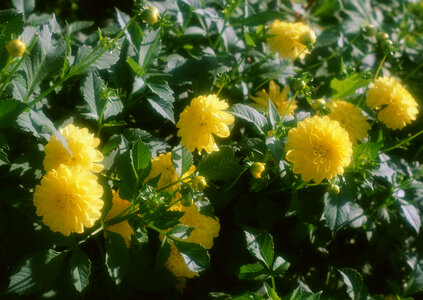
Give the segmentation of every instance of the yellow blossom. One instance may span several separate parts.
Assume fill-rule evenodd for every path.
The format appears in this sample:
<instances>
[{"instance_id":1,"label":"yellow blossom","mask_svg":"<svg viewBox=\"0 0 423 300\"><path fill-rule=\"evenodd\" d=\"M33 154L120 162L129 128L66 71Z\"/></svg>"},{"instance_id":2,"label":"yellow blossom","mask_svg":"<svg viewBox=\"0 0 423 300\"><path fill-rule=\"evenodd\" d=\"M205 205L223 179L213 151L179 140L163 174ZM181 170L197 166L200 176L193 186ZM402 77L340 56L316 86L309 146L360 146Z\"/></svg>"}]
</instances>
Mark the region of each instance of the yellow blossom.
<instances>
[{"instance_id":1,"label":"yellow blossom","mask_svg":"<svg viewBox=\"0 0 423 300\"><path fill-rule=\"evenodd\" d=\"M113 190L112 193L113 193L112 206L107 215L104 221L108 221L120 215L124 211L128 209L132 205L129 201L121 199L118 193ZM107 227L106 229L109 231L114 232L122 236L124 240L127 247L129 248L130 246L131 237L134 233L133 229L132 229L127 220L125 220ZM124 216L128 214L128 210L126 212L120 216Z\"/></svg>"},{"instance_id":2,"label":"yellow blossom","mask_svg":"<svg viewBox=\"0 0 423 300\"><path fill-rule=\"evenodd\" d=\"M253 176L258 179L262 177L261 176L262 173L265 169L266 164L264 163L256 162L250 167L250 171Z\"/></svg>"},{"instance_id":3,"label":"yellow blossom","mask_svg":"<svg viewBox=\"0 0 423 300\"><path fill-rule=\"evenodd\" d=\"M289 86L286 86L281 92L279 87L272 79L269 84L269 93L264 89L258 92L255 97L251 96L251 98L256 102L251 105L259 110L264 111L268 106L269 100L271 100L275 106L278 111L280 115L285 115L292 116L297 106L295 99L289 106L288 92L289 94Z\"/></svg>"},{"instance_id":4,"label":"yellow blossom","mask_svg":"<svg viewBox=\"0 0 423 300\"><path fill-rule=\"evenodd\" d=\"M101 198L103 194L103 189L97 182L97 177L93 174L80 166L68 166L61 164L57 169L53 169L45 175L41 181L41 184L36 186L33 201L36 208L36 212L38 216L42 216L44 224L49 227L52 231L61 233L66 236L73 232L80 233L84 232L84 226L88 228L93 226L96 220L100 218L101 214L101 210L104 204Z\"/></svg>"},{"instance_id":5,"label":"yellow blossom","mask_svg":"<svg viewBox=\"0 0 423 300\"><path fill-rule=\"evenodd\" d=\"M358 141L363 141L367 134L370 129L370 126L366 119L362 114L360 109L348 102L340 100L336 100L329 103L328 107L331 111L328 115L330 119L338 121L343 128L348 132L350 140L354 146Z\"/></svg>"},{"instance_id":6,"label":"yellow blossom","mask_svg":"<svg viewBox=\"0 0 423 300\"><path fill-rule=\"evenodd\" d=\"M94 137L94 135L89 133L87 128L80 129L72 124L70 124L64 128L60 128L60 132L66 140L69 148L72 153L72 156L69 152L53 134L45 148L44 168L47 172L58 167L61 163L69 166L80 165L85 168L94 172L99 172L103 170L104 166L100 163L103 159L103 156L101 152L95 149L100 143L99 139Z\"/></svg>"},{"instance_id":7,"label":"yellow blossom","mask_svg":"<svg viewBox=\"0 0 423 300\"><path fill-rule=\"evenodd\" d=\"M382 122L390 129L401 129L415 120L418 113L418 105L413 97L398 81L391 77L384 76L379 78L370 86L366 100L368 106L378 111L377 117Z\"/></svg>"},{"instance_id":8,"label":"yellow blossom","mask_svg":"<svg viewBox=\"0 0 423 300\"><path fill-rule=\"evenodd\" d=\"M192 100L190 105L188 105L180 115L180 119L176 125L179 129L177 134L181 139L181 144L187 148L192 153L197 147L199 154L203 149L208 153L219 150L214 139L213 134L220 137L228 137L230 133L228 125L232 124L234 121L234 116L224 110L228 108L228 104L224 101L219 99L216 95L211 95L207 96L200 96Z\"/></svg>"},{"instance_id":9,"label":"yellow blossom","mask_svg":"<svg viewBox=\"0 0 423 300\"><path fill-rule=\"evenodd\" d=\"M316 183L320 183L325 178L329 180L333 178L338 174L343 174L344 168L350 164L352 152L352 146L347 131L341 127L337 121L332 120L326 116L323 117L315 116L298 122L297 127L289 130L288 135L288 140L286 146L287 152L286 159L293 163L293 173L301 174L303 181L309 181L313 179Z\"/></svg>"},{"instance_id":10,"label":"yellow blossom","mask_svg":"<svg viewBox=\"0 0 423 300\"><path fill-rule=\"evenodd\" d=\"M269 32L270 36L268 40L269 45L272 50L278 52L282 58L292 59L292 60L298 57L303 60L306 54L310 53L308 49L307 50L307 45L315 42L316 38L315 34L309 26L305 24L301 23L294 23L282 22L278 20L275 20L271 27Z\"/></svg>"}]
</instances>

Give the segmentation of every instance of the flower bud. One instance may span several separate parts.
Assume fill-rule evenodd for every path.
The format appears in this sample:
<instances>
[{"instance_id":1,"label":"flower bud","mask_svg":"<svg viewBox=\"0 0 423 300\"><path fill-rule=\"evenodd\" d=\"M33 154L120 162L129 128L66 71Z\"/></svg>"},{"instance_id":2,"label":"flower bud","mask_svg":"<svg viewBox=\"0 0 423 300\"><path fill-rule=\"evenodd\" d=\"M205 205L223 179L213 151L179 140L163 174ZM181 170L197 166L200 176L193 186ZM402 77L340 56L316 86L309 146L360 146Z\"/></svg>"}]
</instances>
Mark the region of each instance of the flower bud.
<instances>
[{"instance_id":1,"label":"flower bud","mask_svg":"<svg viewBox=\"0 0 423 300\"><path fill-rule=\"evenodd\" d=\"M389 35L387 33L383 32L378 32L377 36L377 40L380 42L385 41L383 40L389 39Z\"/></svg>"},{"instance_id":2,"label":"flower bud","mask_svg":"<svg viewBox=\"0 0 423 300\"><path fill-rule=\"evenodd\" d=\"M316 110L317 111L318 111L325 107L326 103L326 101L322 98L320 98L313 101L312 106L312 108Z\"/></svg>"},{"instance_id":3,"label":"flower bud","mask_svg":"<svg viewBox=\"0 0 423 300\"><path fill-rule=\"evenodd\" d=\"M306 86L306 82L302 80L298 79L296 79L293 83L293 87L295 91L302 91L304 90Z\"/></svg>"},{"instance_id":4,"label":"flower bud","mask_svg":"<svg viewBox=\"0 0 423 300\"><path fill-rule=\"evenodd\" d=\"M299 42L306 46L307 46L311 44L315 43L316 39L316 37L315 33L311 30L306 32L300 37Z\"/></svg>"},{"instance_id":5,"label":"flower bud","mask_svg":"<svg viewBox=\"0 0 423 300\"><path fill-rule=\"evenodd\" d=\"M9 55L13 57L21 57L24 53L26 49L26 44L22 41L17 39L11 41L6 44L6 49Z\"/></svg>"},{"instance_id":6,"label":"flower bud","mask_svg":"<svg viewBox=\"0 0 423 300\"><path fill-rule=\"evenodd\" d=\"M387 39L382 42L382 48L385 53L388 52L393 52L394 50L393 42L389 39Z\"/></svg>"},{"instance_id":7,"label":"flower bud","mask_svg":"<svg viewBox=\"0 0 423 300\"><path fill-rule=\"evenodd\" d=\"M192 205L193 205L194 202L192 197L183 197L180 201L183 206L188 207Z\"/></svg>"},{"instance_id":8,"label":"flower bud","mask_svg":"<svg viewBox=\"0 0 423 300\"><path fill-rule=\"evenodd\" d=\"M265 169L265 163L256 162L250 167L250 171L253 176L254 177L258 179L262 177L261 176L262 173Z\"/></svg>"},{"instance_id":9,"label":"flower bud","mask_svg":"<svg viewBox=\"0 0 423 300\"><path fill-rule=\"evenodd\" d=\"M327 190L328 193L333 194L335 195L340 193L340 187L338 185L334 184L331 183Z\"/></svg>"},{"instance_id":10,"label":"flower bud","mask_svg":"<svg viewBox=\"0 0 423 300\"><path fill-rule=\"evenodd\" d=\"M370 37L376 34L376 28L374 25L370 24L367 24L362 27L362 28L364 35Z\"/></svg>"},{"instance_id":11,"label":"flower bud","mask_svg":"<svg viewBox=\"0 0 423 300\"><path fill-rule=\"evenodd\" d=\"M198 176L194 178L193 177L192 184L195 190L202 191L207 187L207 183L205 177L201 176Z\"/></svg>"},{"instance_id":12,"label":"flower bud","mask_svg":"<svg viewBox=\"0 0 423 300\"><path fill-rule=\"evenodd\" d=\"M156 23L160 14L158 9L154 6L149 6L145 13L144 21L150 25Z\"/></svg>"}]
</instances>

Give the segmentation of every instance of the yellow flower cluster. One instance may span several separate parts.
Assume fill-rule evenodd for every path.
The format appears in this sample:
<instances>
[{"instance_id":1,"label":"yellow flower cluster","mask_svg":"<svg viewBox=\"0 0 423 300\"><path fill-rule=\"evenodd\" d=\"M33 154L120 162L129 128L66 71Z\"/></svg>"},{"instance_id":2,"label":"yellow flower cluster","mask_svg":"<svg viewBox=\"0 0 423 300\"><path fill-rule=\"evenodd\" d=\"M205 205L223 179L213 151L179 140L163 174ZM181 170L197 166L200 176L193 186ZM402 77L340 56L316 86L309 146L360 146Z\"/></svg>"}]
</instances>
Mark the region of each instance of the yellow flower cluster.
<instances>
[{"instance_id":1,"label":"yellow flower cluster","mask_svg":"<svg viewBox=\"0 0 423 300\"><path fill-rule=\"evenodd\" d=\"M338 174L343 174L344 168L350 164L352 152L352 146L347 131L341 127L337 121L332 120L327 116L321 117L315 116L298 122L297 127L289 130L288 135L286 159L294 164L293 169L293 173L301 174L303 181L309 181L313 179L316 183L320 183L325 178L329 180L333 178Z\"/></svg>"},{"instance_id":2,"label":"yellow flower cluster","mask_svg":"<svg viewBox=\"0 0 423 300\"><path fill-rule=\"evenodd\" d=\"M301 23L294 23L282 22L278 20L275 20L271 27L269 32L270 36L268 39L268 43L270 47L270 49L279 53L280 57L293 60L298 57L302 59L310 52L307 48L307 45L314 43L316 40L316 36L312 29L308 25Z\"/></svg>"},{"instance_id":3,"label":"yellow flower cluster","mask_svg":"<svg viewBox=\"0 0 423 300\"><path fill-rule=\"evenodd\" d=\"M251 96L251 98L256 102L251 105L259 110L264 111L268 106L269 100L273 102L280 115L285 115L292 116L294 112L297 107L296 100L289 104L288 96L289 90L289 86L286 86L281 92L279 87L272 79L269 84L269 93L264 89L258 92L255 97Z\"/></svg>"},{"instance_id":4,"label":"yellow flower cluster","mask_svg":"<svg viewBox=\"0 0 423 300\"><path fill-rule=\"evenodd\" d=\"M418 113L418 105L413 97L398 81L391 77L384 76L379 78L370 86L366 100L368 106L378 111L377 117L382 122L390 129L401 129L415 120Z\"/></svg>"},{"instance_id":5,"label":"yellow flower cluster","mask_svg":"<svg viewBox=\"0 0 423 300\"><path fill-rule=\"evenodd\" d=\"M71 124L66 127L61 129L60 132L65 138L72 153L71 155L55 137L51 136L49 143L45 147L45 152L44 167L47 173L41 181L41 184L36 186L33 201L36 208L37 215L43 217L43 221L52 231L61 233L67 236L72 232L81 233L84 231L84 226L88 228L93 226L96 220L100 218L101 214L101 210L104 204L102 199L103 191L102 187L98 184L96 176L91 171L98 172L102 170L103 166L99 163L103 158L102 154L94 148L99 144L99 140L93 137L86 128L80 129Z\"/></svg>"},{"instance_id":6,"label":"yellow flower cluster","mask_svg":"<svg viewBox=\"0 0 423 300\"><path fill-rule=\"evenodd\" d=\"M334 100L329 103L328 108L330 109L329 118L333 120L338 121L343 128L348 132L350 140L354 146L358 141L363 141L367 134L370 129L370 125L362 114L360 109L352 104L348 102L340 100Z\"/></svg>"},{"instance_id":7,"label":"yellow flower cluster","mask_svg":"<svg viewBox=\"0 0 423 300\"><path fill-rule=\"evenodd\" d=\"M179 130L176 136L181 137L181 144L187 148L192 153L196 148L200 154L203 148L208 153L219 150L214 139L213 134L220 137L227 137L231 134L228 126L234 122L234 117L230 113L223 111L228 108L228 104L224 101L219 99L216 95L211 95L207 96L200 96L193 99L180 115L180 118L176 125Z\"/></svg>"},{"instance_id":8,"label":"yellow flower cluster","mask_svg":"<svg viewBox=\"0 0 423 300\"><path fill-rule=\"evenodd\" d=\"M118 216L132 205L128 200L122 200L119 196L118 192L113 190L112 193L113 193L112 206L106 216L105 221L108 221ZM132 229L127 220L125 220L107 227L107 230L118 234L122 236L127 247L129 248L130 246L131 237L134 233L133 229ZM120 216L124 216L128 214L128 211L127 211Z\"/></svg>"}]
</instances>

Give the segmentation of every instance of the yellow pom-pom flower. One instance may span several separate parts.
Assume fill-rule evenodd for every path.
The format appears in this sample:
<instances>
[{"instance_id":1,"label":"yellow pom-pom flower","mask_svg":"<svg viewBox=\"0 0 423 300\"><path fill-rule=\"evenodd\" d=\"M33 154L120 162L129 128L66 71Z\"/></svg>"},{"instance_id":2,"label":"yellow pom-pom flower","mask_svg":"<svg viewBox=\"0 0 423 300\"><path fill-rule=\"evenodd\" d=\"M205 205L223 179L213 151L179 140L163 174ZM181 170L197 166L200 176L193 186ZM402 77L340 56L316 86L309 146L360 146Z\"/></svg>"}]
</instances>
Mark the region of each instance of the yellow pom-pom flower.
<instances>
[{"instance_id":1,"label":"yellow pom-pom flower","mask_svg":"<svg viewBox=\"0 0 423 300\"><path fill-rule=\"evenodd\" d=\"M101 210L104 204L101 198L103 194L103 189L97 182L97 177L93 174L80 166L67 166L62 164L45 175L41 181L41 184L36 186L33 201L36 208L36 214L43 217L44 224L49 227L52 231L61 233L66 236L73 232L80 233L84 232L84 226L88 228L93 226L96 220L100 218L101 214Z\"/></svg>"},{"instance_id":2,"label":"yellow pom-pom flower","mask_svg":"<svg viewBox=\"0 0 423 300\"><path fill-rule=\"evenodd\" d=\"M418 105L413 97L398 81L391 77L384 76L379 78L370 86L366 100L368 106L378 111L377 117L382 122L390 129L401 129L415 120L418 113Z\"/></svg>"},{"instance_id":3,"label":"yellow pom-pom flower","mask_svg":"<svg viewBox=\"0 0 423 300\"><path fill-rule=\"evenodd\" d=\"M17 39L11 41L6 44L6 49L8 53L11 57L20 57L25 53L26 49L26 44L22 41Z\"/></svg>"},{"instance_id":4,"label":"yellow pom-pom flower","mask_svg":"<svg viewBox=\"0 0 423 300\"><path fill-rule=\"evenodd\" d=\"M352 104L348 102L340 100L330 101L328 107L331 111L328 115L330 119L338 121L343 128L348 132L350 139L353 145L359 141L363 141L371 127L362 114L360 109Z\"/></svg>"},{"instance_id":5,"label":"yellow pom-pom flower","mask_svg":"<svg viewBox=\"0 0 423 300\"><path fill-rule=\"evenodd\" d=\"M278 52L281 57L292 60L298 57L302 59L310 52L307 48L307 45L316 42L316 36L312 29L308 25L301 23L294 23L282 22L278 20L275 20L271 27L269 32L270 36L268 40L269 45L272 50Z\"/></svg>"},{"instance_id":6,"label":"yellow pom-pom flower","mask_svg":"<svg viewBox=\"0 0 423 300\"><path fill-rule=\"evenodd\" d=\"M104 221L108 221L120 215L124 211L128 209L132 205L129 201L121 199L119 196L118 192L112 191L113 195L112 206L107 215ZM131 237L134 233L133 229L132 229L127 220L125 220L107 227L106 229L109 231L114 232L122 236L124 240L127 247L129 248L130 246ZM124 216L128 214L128 211L121 215Z\"/></svg>"},{"instance_id":7,"label":"yellow pom-pom flower","mask_svg":"<svg viewBox=\"0 0 423 300\"><path fill-rule=\"evenodd\" d=\"M190 105L188 105L180 115L180 119L176 125L179 129L177 134L181 139L181 144L187 148L192 153L197 147L199 154L203 149L208 153L219 150L214 139L213 134L220 137L227 137L231 134L228 126L234 122L234 116L224 110L228 108L228 104L224 101L219 99L216 95L210 95L208 96L200 96L192 100Z\"/></svg>"},{"instance_id":8,"label":"yellow pom-pom flower","mask_svg":"<svg viewBox=\"0 0 423 300\"><path fill-rule=\"evenodd\" d=\"M70 124L64 128L60 128L60 132L67 141L68 147L72 153L72 156L69 152L53 134L45 148L45 157L43 162L44 167L47 172L58 167L61 163L69 166L80 165L85 168L94 172L99 172L103 170L104 166L100 163L103 159L103 156L101 152L95 149L100 143L99 139L94 137L94 135L89 133L87 128L80 129L72 124Z\"/></svg>"},{"instance_id":9,"label":"yellow pom-pom flower","mask_svg":"<svg viewBox=\"0 0 423 300\"><path fill-rule=\"evenodd\" d=\"M288 135L288 140L286 146L287 152L286 159L293 163L293 173L301 174L303 181L309 181L313 179L316 183L320 183L325 178L329 180L333 178L338 174L343 174L344 168L350 164L352 152L352 146L347 131L341 127L337 121L332 120L326 116L323 117L315 116L298 122L297 127L289 130Z\"/></svg>"},{"instance_id":10,"label":"yellow pom-pom flower","mask_svg":"<svg viewBox=\"0 0 423 300\"><path fill-rule=\"evenodd\" d=\"M286 86L281 92L279 87L272 79L269 84L269 93L264 89L258 92L255 97L251 96L251 98L256 102L251 105L259 110L264 111L268 106L269 100L271 100L275 106L278 111L280 115L285 115L292 116L297 106L295 99L289 106L288 92L289 94L289 86Z\"/></svg>"}]
</instances>

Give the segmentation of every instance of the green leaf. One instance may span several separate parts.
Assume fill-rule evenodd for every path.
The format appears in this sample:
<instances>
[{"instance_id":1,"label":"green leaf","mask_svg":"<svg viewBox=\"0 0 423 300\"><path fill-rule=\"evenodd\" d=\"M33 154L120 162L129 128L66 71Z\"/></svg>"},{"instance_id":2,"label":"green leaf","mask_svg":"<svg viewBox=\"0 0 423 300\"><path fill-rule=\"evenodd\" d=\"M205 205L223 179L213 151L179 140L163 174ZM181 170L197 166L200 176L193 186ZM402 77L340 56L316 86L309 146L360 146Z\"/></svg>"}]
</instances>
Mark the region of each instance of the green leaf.
<instances>
[{"instance_id":1,"label":"green leaf","mask_svg":"<svg viewBox=\"0 0 423 300\"><path fill-rule=\"evenodd\" d=\"M285 297L282 299L291 300L319 300L322 293L322 292L315 293L305 290L303 286L299 285L292 293L289 297Z\"/></svg>"},{"instance_id":2,"label":"green leaf","mask_svg":"<svg viewBox=\"0 0 423 300\"><path fill-rule=\"evenodd\" d=\"M172 161L172 164L175 169L179 179L180 178L191 168L191 167L193 163L193 158L191 153L183 146L178 147L172 151L171 157Z\"/></svg>"},{"instance_id":3,"label":"green leaf","mask_svg":"<svg viewBox=\"0 0 423 300\"><path fill-rule=\"evenodd\" d=\"M270 123L272 126L272 128L276 128L280 121L281 120L279 112L271 100L269 100L268 103L268 110Z\"/></svg>"},{"instance_id":4,"label":"green leaf","mask_svg":"<svg viewBox=\"0 0 423 300\"><path fill-rule=\"evenodd\" d=\"M272 273L274 277L275 277L282 274L283 273L289 268L290 264L290 263L284 260L281 256L277 256L273 264L272 269Z\"/></svg>"},{"instance_id":5,"label":"green leaf","mask_svg":"<svg viewBox=\"0 0 423 300\"><path fill-rule=\"evenodd\" d=\"M133 146L131 150L130 149L131 157L131 162L133 166L134 170L138 177L139 177L148 166L150 164L151 158L151 154L149 149L147 145L145 145L142 141L138 140Z\"/></svg>"},{"instance_id":6,"label":"green leaf","mask_svg":"<svg viewBox=\"0 0 423 300\"><path fill-rule=\"evenodd\" d=\"M10 164L10 160L9 162L6 152L2 149L0 147L0 167L4 165L6 165Z\"/></svg>"},{"instance_id":7,"label":"green leaf","mask_svg":"<svg viewBox=\"0 0 423 300\"><path fill-rule=\"evenodd\" d=\"M156 95L152 95L147 98L147 99L150 104L155 111L160 114L163 118L167 119L173 123L175 123L175 120L173 110L173 105L172 103L165 100Z\"/></svg>"},{"instance_id":8,"label":"green leaf","mask_svg":"<svg viewBox=\"0 0 423 300\"><path fill-rule=\"evenodd\" d=\"M128 56L126 59L126 61L131 68L134 72L137 75L141 77L142 75L143 77L143 72L141 67L139 66L135 60Z\"/></svg>"},{"instance_id":9,"label":"green leaf","mask_svg":"<svg viewBox=\"0 0 423 300\"><path fill-rule=\"evenodd\" d=\"M363 74L355 73L342 80L339 80L335 78L331 81L330 85L333 91L332 99L343 99L353 95L357 89L367 86L372 80L371 78L367 79L363 78Z\"/></svg>"},{"instance_id":10,"label":"green leaf","mask_svg":"<svg viewBox=\"0 0 423 300\"><path fill-rule=\"evenodd\" d=\"M9 286L6 293L15 293L19 295L29 295L45 291L53 286L62 265L62 262L65 254L50 249L50 250L43 251L30 254L29 258L19 263L12 273Z\"/></svg>"},{"instance_id":11,"label":"green leaf","mask_svg":"<svg viewBox=\"0 0 423 300\"><path fill-rule=\"evenodd\" d=\"M88 28L95 24L91 21L77 21L68 25L68 31L70 35L74 34L80 31Z\"/></svg>"},{"instance_id":12,"label":"green leaf","mask_svg":"<svg viewBox=\"0 0 423 300\"><path fill-rule=\"evenodd\" d=\"M252 47L256 47L256 45L252 37L246 32L244 32L244 38L247 45Z\"/></svg>"},{"instance_id":13,"label":"green leaf","mask_svg":"<svg viewBox=\"0 0 423 300\"><path fill-rule=\"evenodd\" d=\"M238 161L238 158L235 157L235 153L234 149L228 146L221 146L218 152L214 152L210 154L204 155L198 165L197 169L200 174L210 180L219 180L228 181L234 178L241 172L242 172L242 168Z\"/></svg>"},{"instance_id":14,"label":"green leaf","mask_svg":"<svg viewBox=\"0 0 423 300\"><path fill-rule=\"evenodd\" d=\"M242 104L236 104L228 110L237 117L242 119L252 124L253 124L256 129L260 134L264 135L265 129L268 125L266 118L260 113L255 109L249 106Z\"/></svg>"},{"instance_id":15,"label":"green leaf","mask_svg":"<svg viewBox=\"0 0 423 300\"><path fill-rule=\"evenodd\" d=\"M184 214L184 212L176 211L164 211L160 212L154 212L154 214L150 216L149 215L145 216L146 223L150 223L158 228L163 230L175 227L179 224L179 220Z\"/></svg>"},{"instance_id":16,"label":"green leaf","mask_svg":"<svg viewBox=\"0 0 423 300\"><path fill-rule=\"evenodd\" d=\"M34 10L35 6L35 0L12 0L13 7L14 6L17 10L18 12L23 14L24 18L27 19L31 12Z\"/></svg>"},{"instance_id":17,"label":"green leaf","mask_svg":"<svg viewBox=\"0 0 423 300\"><path fill-rule=\"evenodd\" d=\"M415 206L410 204L406 201L399 199L400 206L401 210L403 213L403 217L404 219L415 231L418 235L421 225L421 220L419 212Z\"/></svg>"},{"instance_id":18,"label":"green leaf","mask_svg":"<svg viewBox=\"0 0 423 300\"><path fill-rule=\"evenodd\" d=\"M115 49L105 52L94 61L90 60L99 55L103 48L101 47L94 53L88 61L91 63L84 61L86 58L93 50L92 46L83 45L79 47L75 57L74 62L69 70L76 73L73 75L80 74L84 74L92 72L98 70L108 69L118 61L120 52L119 47L116 47Z\"/></svg>"},{"instance_id":19,"label":"green leaf","mask_svg":"<svg viewBox=\"0 0 423 300\"><path fill-rule=\"evenodd\" d=\"M166 233L169 237L170 236L180 239L184 239L188 238L190 234L194 229L195 228L190 228L189 226L180 224L176 226Z\"/></svg>"},{"instance_id":20,"label":"green leaf","mask_svg":"<svg viewBox=\"0 0 423 300\"><path fill-rule=\"evenodd\" d=\"M420 267L420 266L417 265L410 276L405 286L404 293L405 296L415 294L413 293L421 292L423 289L423 273Z\"/></svg>"},{"instance_id":21,"label":"green leaf","mask_svg":"<svg viewBox=\"0 0 423 300\"><path fill-rule=\"evenodd\" d=\"M24 24L23 17L19 12L13 9L7 10L0 10L0 21L1 19L0 26L0 70L2 70L5 65L8 58L8 54L5 47L8 42L12 39L12 35L18 37L22 33Z\"/></svg>"},{"instance_id":22,"label":"green leaf","mask_svg":"<svg viewBox=\"0 0 423 300\"><path fill-rule=\"evenodd\" d=\"M247 226L244 230L245 238L246 236L247 249L251 255L265 264L270 271L273 265L274 253L274 248L272 236L268 232L258 230Z\"/></svg>"},{"instance_id":23,"label":"green leaf","mask_svg":"<svg viewBox=\"0 0 423 300\"><path fill-rule=\"evenodd\" d=\"M255 26L262 25L270 21L277 19L282 19L286 18L286 14L284 13L269 10L269 11L260 12L252 15L250 17L244 18L237 18L236 21L231 22L232 27L233 26Z\"/></svg>"},{"instance_id":24,"label":"green leaf","mask_svg":"<svg viewBox=\"0 0 423 300\"><path fill-rule=\"evenodd\" d=\"M271 276L265 268L261 263L256 263L252 264L242 265L238 273L238 278L240 279L253 280L263 281L271 277Z\"/></svg>"},{"instance_id":25,"label":"green leaf","mask_svg":"<svg viewBox=\"0 0 423 300\"><path fill-rule=\"evenodd\" d=\"M73 284L75 288L78 292L82 292L89 284L89 279L91 272L91 262L86 254L77 247L73 252L70 261L70 265L71 277Z\"/></svg>"},{"instance_id":26,"label":"green leaf","mask_svg":"<svg viewBox=\"0 0 423 300\"><path fill-rule=\"evenodd\" d=\"M137 179L135 175L135 171L132 165L132 159L129 151L120 152L117 159L117 168L120 181L119 188L119 193L122 199L132 200L135 196L137 191Z\"/></svg>"},{"instance_id":27,"label":"green leaf","mask_svg":"<svg viewBox=\"0 0 423 300\"><path fill-rule=\"evenodd\" d=\"M158 252L156 258L156 264L159 266L164 266L164 265L168 259L171 251L171 245L170 245L167 237L165 236L164 236Z\"/></svg>"},{"instance_id":28,"label":"green leaf","mask_svg":"<svg viewBox=\"0 0 423 300\"><path fill-rule=\"evenodd\" d=\"M87 107L89 112L84 114L87 116L98 121L99 118L107 103L107 100L102 97L102 89L104 85L102 80L97 73L91 73L85 77L81 84L81 92L85 101L88 105Z\"/></svg>"},{"instance_id":29,"label":"green leaf","mask_svg":"<svg viewBox=\"0 0 423 300\"><path fill-rule=\"evenodd\" d=\"M194 272L198 273L206 269L210 268L210 259L208 254L206 250L200 245L195 243L178 241L173 239L172 241L182 256L189 269Z\"/></svg>"},{"instance_id":30,"label":"green leaf","mask_svg":"<svg viewBox=\"0 0 423 300\"><path fill-rule=\"evenodd\" d=\"M157 57L160 51L160 42L158 39L158 37L160 30L152 30L146 32L143 40L136 49L138 50L138 65L141 66L143 71L147 69L149 65L153 63Z\"/></svg>"},{"instance_id":31,"label":"green leaf","mask_svg":"<svg viewBox=\"0 0 423 300\"><path fill-rule=\"evenodd\" d=\"M142 39L144 35L142 30L139 25L135 22L134 21L125 31L125 37L137 52L138 52ZM127 24L130 20L130 17L126 14L117 9L116 10L116 17L119 25L122 30Z\"/></svg>"},{"instance_id":32,"label":"green leaf","mask_svg":"<svg viewBox=\"0 0 423 300\"><path fill-rule=\"evenodd\" d=\"M129 254L127 249L123 238L118 234L113 232L107 231L106 245L106 249L105 262L108 273L110 277L116 285L120 285L122 282L127 272L129 265Z\"/></svg>"},{"instance_id":33,"label":"green leaf","mask_svg":"<svg viewBox=\"0 0 423 300\"><path fill-rule=\"evenodd\" d=\"M23 112L26 107L26 105L21 102L11 99L2 99L0 102L0 128L6 128L14 125L18 116Z\"/></svg>"},{"instance_id":34,"label":"green leaf","mask_svg":"<svg viewBox=\"0 0 423 300\"><path fill-rule=\"evenodd\" d=\"M166 102L173 103L174 101L173 92L172 90L166 81L161 79L156 79L152 80L150 79L147 84L151 91L162 99L166 101Z\"/></svg>"},{"instance_id":35,"label":"green leaf","mask_svg":"<svg viewBox=\"0 0 423 300\"><path fill-rule=\"evenodd\" d=\"M347 292L351 299L354 300L367 300L367 290L363 282L363 280L360 274L356 270L349 268L344 268L337 271L342 275L342 277L343 281L347 287Z\"/></svg>"}]
</instances>

